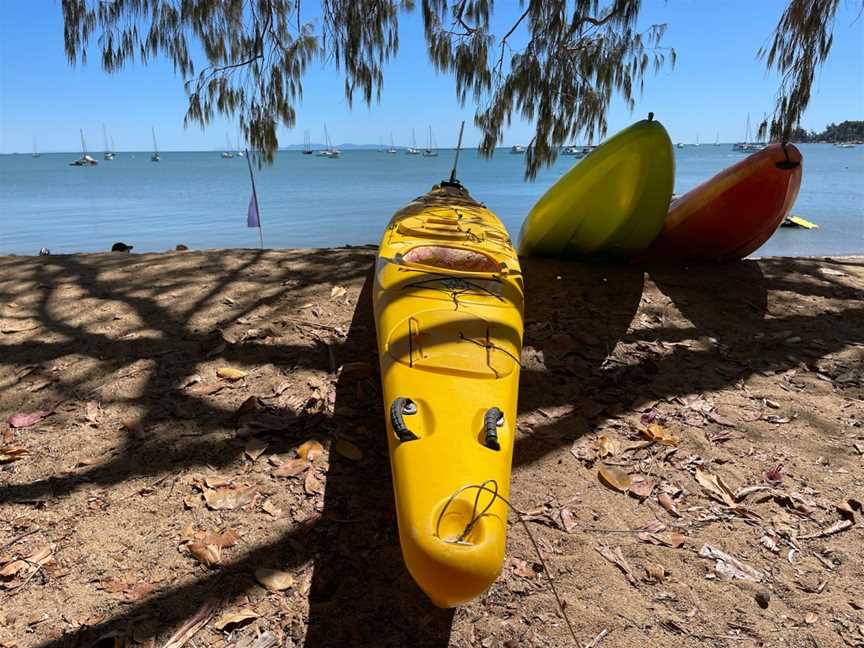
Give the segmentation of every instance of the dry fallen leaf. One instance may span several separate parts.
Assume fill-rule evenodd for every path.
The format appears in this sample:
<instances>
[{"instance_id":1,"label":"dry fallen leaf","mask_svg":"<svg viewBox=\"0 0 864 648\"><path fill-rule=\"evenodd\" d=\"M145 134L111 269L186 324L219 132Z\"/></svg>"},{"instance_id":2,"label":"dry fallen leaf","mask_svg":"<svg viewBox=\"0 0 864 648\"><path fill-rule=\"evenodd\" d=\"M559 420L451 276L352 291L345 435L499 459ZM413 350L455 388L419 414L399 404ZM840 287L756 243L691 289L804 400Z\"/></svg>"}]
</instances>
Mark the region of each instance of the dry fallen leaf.
<instances>
[{"instance_id":1,"label":"dry fallen leaf","mask_svg":"<svg viewBox=\"0 0 864 648\"><path fill-rule=\"evenodd\" d=\"M214 394L225 388L225 384L222 382L211 382L209 383L203 383L195 384L185 390L185 393L191 396L205 396Z\"/></svg>"},{"instance_id":2,"label":"dry fallen leaf","mask_svg":"<svg viewBox=\"0 0 864 648\"><path fill-rule=\"evenodd\" d=\"M267 589L271 591L281 591L289 588L294 584L294 579L292 575L283 571L266 568L260 568L255 571L255 576L259 583Z\"/></svg>"},{"instance_id":3,"label":"dry fallen leaf","mask_svg":"<svg viewBox=\"0 0 864 648\"><path fill-rule=\"evenodd\" d=\"M347 293L347 289L341 286L335 286L331 289L331 293L330 295L331 299L338 299L345 296Z\"/></svg>"},{"instance_id":4,"label":"dry fallen leaf","mask_svg":"<svg viewBox=\"0 0 864 648\"><path fill-rule=\"evenodd\" d=\"M818 620L818 615L812 612L810 612L805 616L804 620L807 625L814 625Z\"/></svg>"},{"instance_id":5,"label":"dry fallen leaf","mask_svg":"<svg viewBox=\"0 0 864 648\"><path fill-rule=\"evenodd\" d=\"M304 472L311 464L304 459L296 458L286 460L271 472L271 475L275 477L292 477L297 476Z\"/></svg>"},{"instance_id":6,"label":"dry fallen leaf","mask_svg":"<svg viewBox=\"0 0 864 648\"><path fill-rule=\"evenodd\" d=\"M0 463L10 463L21 459L29 453L29 450L23 447L13 446L2 446L0 449Z\"/></svg>"},{"instance_id":7,"label":"dry fallen leaf","mask_svg":"<svg viewBox=\"0 0 864 648\"><path fill-rule=\"evenodd\" d=\"M40 410L30 413L20 413L13 415L7 419L8 425L12 428L24 428L29 427L52 415L54 412L50 410Z\"/></svg>"},{"instance_id":8,"label":"dry fallen leaf","mask_svg":"<svg viewBox=\"0 0 864 648\"><path fill-rule=\"evenodd\" d=\"M213 625L215 629L221 631L231 629L238 627L246 623L260 617L257 613L247 608L243 608L237 611L225 613L216 620Z\"/></svg>"},{"instance_id":9,"label":"dry fallen leaf","mask_svg":"<svg viewBox=\"0 0 864 648\"><path fill-rule=\"evenodd\" d=\"M363 456L362 451L354 444L344 439L338 439L334 445L336 452L340 455L352 461L359 461Z\"/></svg>"},{"instance_id":10,"label":"dry fallen leaf","mask_svg":"<svg viewBox=\"0 0 864 648\"><path fill-rule=\"evenodd\" d=\"M640 532L637 535L642 541L661 546L672 548L680 548L685 543L685 536L678 532Z\"/></svg>"},{"instance_id":11,"label":"dry fallen leaf","mask_svg":"<svg viewBox=\"0 0 864 648\"><path fill-rule=\"evenodd\" d=\"M220 564L222 559L221 548L215 545L204 544L203 542L196 542L189 545L189 552L193 557L206 566L211 567Z\"/></svg>"},{"instance_id":12,"label":"dry fallen leaf","mask_svg":"<svg viewBox=\"0 0 864 648\"><path fill-rule=\"evenodd\" d=\"M512 558L513 566L513 573L524 578L534 578L537 574L528 562L519 558Z\"/></svg>"},{"instance_id":13,"label":"dry fallen leaf","mask_svg":"<svg viewBox=\"0 0 864 648\"><path fill-rule=\"evenodd\" d=\"M768 470L764 471L763 476L764 481L771 486L776 488L782 486L783 483L782 464L778 464L778 465Z\"/></svg>"},{"instance_id":14,"label":"dry fallen leaf","mask_svg":"<svg viewBox=\"0 0 864 648\"><path fill-rule=\"evenodd\" d=\"M264 452L268 445L266 441L255 437L251 437L245 446L244 451L247 457L253 461L257 460Z\"/></svg>"},{"instance_id":15,"label":"dry fallen leaf","mask_svg":"<svg viewBox=\"0 0 864 648\"><path fill-rule=\"evenodd\" d=\"M653 481L640 475L633 478L633 482L628 491L629 494L642 499L649 497L652 493L655 485Z\"/></svg>"},{"instance_id":16,"label":"dry fallen leaf","mask_svg":"<svg viewBox=\"0 0 864 648\"><path fill-rule=\"evenodd\" d=\"M323 492L323 484L314 470L309 470L306 475L304 482L304 489L308 495L316 495Z\"/></svg>"},{"instance_id":17,"label":"dry fallen leaf","mask_svg":"<svg viewBox=\"0 0 864 648\"><path fill-rule=\"evenodd\" d=\"M676 517L681 517L672 499L669 495L665 493L661 493L658 497L658 501L663 508L672 515Z\"/></svg>"},{"instance_id":18,"label":"dry fallen leaf","mask_svg":"<svg viewBox=\"0 0 864 648\"><path fill-rule=\"evenodd\" d=\"M652 441L666 445L677 446L680 442L680 438L671 434L660 424L656 422L651 422L642 431L645 436Z\"/></svg>"},{"instance_id":19,"label":"dry fallen leaf","mask_svg":"<svg viewBox=\"0 0 864 648\"><path fill-rule=\"evenodd\" d=\"M566 508L562 508L560 512L560 516L565 530L568 533L572 532L578 525L578 521L574 513L570 509Z\"/></svg>"},{"instance_id":20,"label":"dry fallen leaf","mask_svg":"<svg viewBox=\"0 0 864 648\"><path fill-rule=\"evenodd\" d=\"M628 490L632 484L632 479L625 471L613 466L601 466L598 471L598 477L601 482L608 487L623 493Z\"/></svg>"},{"instance_id":21,"label":"dry fallen leaf","mask_svg":"<svg viewBox=\"0 0 864 648\"><path fill-rule=\"evenodd\" d=\"M760 581L764 578L762 572L742 562L736 558L708 544L704 544L700 550L698 556L705 558L710 559L715 561L715 571L721 579L731 580L734 579Z\"/></svg>"},{"instance_id":22,"label":"dry fallen leaf","mask_svg":"<svg viewBox=\"0 0 864 648\"><path fill-rule=\"evenodd\" d=\"M615 456L621 452L621 443L616 439L611 438L606 435L600 435L597 439L595 443L597 449L598 457L603 458L610 456Z\"/></svg>"},{"instance_id":23,"label":"dry fallen leaf","mask_svg":"<svg viewBox=\"0 0 864 648\"><path fill-rule=\"evenodd\" d=\"M233 383L243 378L247 375L247 372L230 367L219 367L216 372L218 377Z\"/></svg>"},{"instance_id":24,"label":"dry fallen leaf","mask_svg":"<svg viewBox=\"0 0 864 648\"><path fill-rule=\"evenodd\" d=\"M854 526L854 521L847 519L841 520L835 523L826 529L821 530L811 534L798 536L797 540L802 540L811 539L830 536L848 529Z\"/></svg>"},{"instance_id":25,"label":"dry fallen leaf","mask_svg":"<svg viewBox=\"0 0 864 648\"><path fill-rule=\"evenodd\" d=\"M32 552L27 556L23 558L9 562L0 569L0 579L7 580L17 575L23 571L27 571L31 573L52 562L54 554L55 545L43 545Z\"/></svg>"},{"instance_id":26,"label":"dry fallen leaf","mask_svg":"<svg viewBox=\"0 0 864 648\"><path fill-rule=\"evenodd\" d=\"M309 461L313 461L323 453L324 449L321 443L315 440L308 440L300 445L297 450L297 453L300 458Z\"/></svg>"},{"instance_id":27,"label":"dry fallen leaf","mask_svg":"<svg viewBox=\"0 0 864 648\"><path fill-rule=\"evenodd\" d=\"M272 503L273 502L269 499L262 502L262 510L263 510L270 515L276 518L282 517L282 510Z\"/></svg>"},{"instance_id":28,"label":"dry fallen leaf","mask_svg":"<svg viewBox=\"0 0 864 648\"><path fill-rule=\"evenodd\" d=\"M238 534L233 529L221 532L208 532L203 538L203 543L221 548L226 548L236 545L239 540Z\"/></svg>"},{"instance_id":29,"label":"dry fallen leaf","mask_svg":"<svg viewBox=\"0 0 864 648\"><path fill-rule=\"evenodd\" d=\"M98 402L90 400L86 403L85 410L85 416L87 420L91 423L97 423L101 412L101 408Z\"/></svg>"},{"instance_id":30,"label":"dry fallen leaf","mask_svg":"<svg viewBox=\"0 0 864 648\"><path fill-rule=\"evenodd\" d=\"M696 480L700 485L717 499L728 506L735 507L734 494L721 478L712 474L698 466L695 475Z\"/></svg>"},{"instance_id":31,"label":"dry fallen leaf","mask_svg":"<svg viewBox=\"0 0 864 648\"><path fill-rule=\"evenodd\" d=\"M652 582L661 583L665 580L666 572L664 566L657 563L647 562L644 567L646 572L645 582Z\"/></svg>"},{"instance_id":32,"label":"dry fallen leaf","mask_svg":"<svg viewBox=\"0 0 864 648\"><path fill-rule=\"evenodd\" d=\"M215 489L205 489L203 493L207 507L213 510L230 510L243 507L251 503L254 499L256 495L256 490L254 486L250 486L243 488L236 488L222 487Z\"/></svg>"}]
</instances>

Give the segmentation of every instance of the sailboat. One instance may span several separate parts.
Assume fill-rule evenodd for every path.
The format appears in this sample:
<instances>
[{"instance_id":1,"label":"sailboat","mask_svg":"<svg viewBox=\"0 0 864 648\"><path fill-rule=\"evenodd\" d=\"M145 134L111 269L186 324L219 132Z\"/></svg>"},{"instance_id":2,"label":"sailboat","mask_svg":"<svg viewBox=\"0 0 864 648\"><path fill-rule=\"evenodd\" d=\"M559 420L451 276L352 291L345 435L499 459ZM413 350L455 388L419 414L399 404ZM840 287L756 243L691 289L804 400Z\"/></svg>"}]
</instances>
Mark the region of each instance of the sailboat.
<instances>
[{"instance_id":1,"label":"sailboat","mask_svg":"<svg viewBox=\"0 0 864 648\"><path fill-rule=\"evenodd\" d=\"M151 162L160 162L160 155L159 155L155 132L155 127L152 128L153 146L153 152L151 156Z\"/></svg>"},{"instance_id":2,"label":"sailboat","mask_svg":"<svg viewBox=\"0 0 864 648\"><path fill-rule=\"evenodd\" d=\"M236 140L236 156L239 157L245 157L245 155L243 151L240 146L240 137L238 133Z\"/></svg>"},{"instance_id":3,"label":"sailboat","mask_svg":"<svg viewBox=\"0 0 864 648\"><path fill-rule=\"evenodd\" d=\"M231 148L230 141L228 134L226 132L226 148L223 152L221 156L224 159L232 159L234 156L233 152L231 152Z\"/></svg>"},{"instance_id":4,"label":"sailboat","mask_svg":"<svg viewBox=\"0 0 864 648\"><path fill-rule=\"evenodd\" d=\"M114 154L109 147L109 143L105 123L102 124L103 129L103 133L104 149L103 159L107 161L114 161Z\"/></svg>"},{"instance_id":5,"label":"sailboat","mask_svg":"<svg viewBox=\"0 0 864 648\"><path fill-rule=\"evenodd\" d=\"M699 147L700 145L699 135L697 133L696 140L696 141L694 145L695 147Z\"/></svg>"},{"instance_id":6,"label":"sailboat","mask_svg":"<svg viewBox=\"0 0 864 648\"><path fill-rule=\"evenodd\" d=\"M416 147L416 138L414 129L412 127L412 145L406 149L406 154L411 155L418 155L419 151Z\"/></svg>"},{"instance_id":7,"label":"sailboat","mask_svg":"<svg viewBox=\"0 0 864 648\"><path fill-rule=\"evenodd\" d=\"M36 158L40 157L40 155L37 148L36 138L34 136L33 143L33 149L32 158Z\"/></svg>"},{"instance_id":8,"label":"sailboat","mask_svg":"<svg viewBox=\"0 0 864 648\"><path fill-rule=\"evenodd\" d=\"M112 136L109 137L110 142L112 155L112 159L117 156L116 155L116 149L115 144Z\"/></svg>"},{"instance_id":9,"label":"sailboat","mask_svg":"<svg viewBox=\"0 0 864 648\"><path fill-rule=\"evenodd\" d=\"M310 132L307 129L304 133L304 147L302 153L304 155L312 155L311 138Z\"/></svg>"},{"instance_id":10,"label":"sailboat","mask_svg":"<svg viewBox=\"0 0 864 648\"><path fill-rule=\"evenodd\" d=\"M427 148L424 150L423 155L425 157L437 157L438 153L437 148L434 148L434 140L432 132L431 125L429 127L429 135Z\"/></svg>"},{"instance_id":11,"label":"sailboat","mask_svg":"<svg viewBox=\"0 0 864 648\"><path fill-rule=\"evenodd\" d=\"M328 158L337 158L340 156L341 152L332 146L328 131L327 132L326 122L324 123L325 139L325 150L319 151L318 156Z\"/></svg>"},{"instance_id":12,"label":"sailboat","mask_svg":"<svg viewBox=\"0 0 864 648\"><path fill-rule=\"evenodd\" d=\"M766 146L763 144L750 141L750 115L748 112L747 116L744 141L733 145L733 150L741 152L750 152L762 150Z\"/></svg>"},{"instance_id":13,"label":"sailboat","mask_svg":"<svg viewBox=\"0 0 864 648\"><path fill-rule=\"evenodd\" d=\"M394 146L392 132L390 135L390 146L387 150L388 155L389 154L396 154L397 150Z\"/></svg>"},{"instance_id":14,"label":"sailboat","mask_svg":"<svg viewBox=\"0 0 864 648\"><path fill-rule=\"evenodd\" d=\"M87 153L86 144L83 133L83 129L80 129L80 133L82 149L82 157L69 163L72 166L95 166L99 163Z\"/></svg>"},{"instance_id":15,"label":"sailboat","mask_svg":"<svg viewBox=\"0 0 864 648\"><path fill-rule=\"evenodd\" d=\"M719 145L719 131L717 131L715 136L715 140L714 145L717 146Z\"/></svg>"}]
</instances>

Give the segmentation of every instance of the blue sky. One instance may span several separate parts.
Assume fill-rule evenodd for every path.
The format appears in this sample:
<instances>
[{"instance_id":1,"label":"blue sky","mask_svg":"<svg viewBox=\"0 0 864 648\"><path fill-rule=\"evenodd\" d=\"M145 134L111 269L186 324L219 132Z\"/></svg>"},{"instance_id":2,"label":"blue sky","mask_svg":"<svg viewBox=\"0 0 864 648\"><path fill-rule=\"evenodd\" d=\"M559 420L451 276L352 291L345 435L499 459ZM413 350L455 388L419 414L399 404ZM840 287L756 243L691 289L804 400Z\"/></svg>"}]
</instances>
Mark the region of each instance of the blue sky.
<instances>
[{"instance_id":1,"label":"blue sky","mask_svg":"<svg viewBox=\"0 0 864 648\"><path fill-rule=\"evenodd\" d=\"M0 152L30 152L34 135L42 152L79 150L78 128L84 128L90 150L102 150L102 122L106 123L118 150L149 150L151 125L156 126L161 150L214 150L224 147L226 132L237 132L229 122L219 119L203 131L198 127L182 128L186 99L181 80L166 61L132 66L115 75L104 74L94 56L86 66L69 67L64 54L60 0L0 0ZM669 23L664 43L677 49L677 67L646 78L646 88L632 115L620 100L614 103L609 116L610 134L652 110L668 129L674 141L713 141L717 133L723 142L741 140L748 111L754 124L772 107L776 81L756 58L756 50L767 41L785 5L781 0L724 0L716 3L703 0L645 0L641 24ZM333 69L316 62L306 76L296 129L280 133L280 145L302 142L304 129L310 129L314 141L322 141L324 120L335 142L375 143L392 132L397 145L407 145L413 127L421 144L430 123L440 146L453 145L459 119L466 119L466 142L472 146L479 138L472 125L473 106L459 107L451 77L434 73L426 55L419 9L401 18L399 57L387 66L382 101L368 109L362 103L349 110L343 95L343 80ZM805 128L821 130L828 122L864 118L864 17L858 17L859 2L843 0L838 14L832 56L817 77L810 106L801 122ZM500 0L496 4L496 25L511 23L519 8L516 0ZM506 145L530 140L530 125L516 120L504 136Z\"/></svg>"}]
</instances>

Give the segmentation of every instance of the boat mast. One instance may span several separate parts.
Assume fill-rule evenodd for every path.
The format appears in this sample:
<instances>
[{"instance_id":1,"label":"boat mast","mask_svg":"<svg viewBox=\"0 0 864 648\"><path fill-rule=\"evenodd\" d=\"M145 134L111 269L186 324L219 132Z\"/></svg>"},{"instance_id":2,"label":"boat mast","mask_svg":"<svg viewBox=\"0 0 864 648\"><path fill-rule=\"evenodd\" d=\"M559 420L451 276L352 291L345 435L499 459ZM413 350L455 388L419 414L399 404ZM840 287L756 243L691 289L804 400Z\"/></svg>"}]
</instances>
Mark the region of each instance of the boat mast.
<instances>
[{"instance_id":1,"label":"boat mast","mask_svg":"<svg viewBox=\"0 0 864 648\"><path fill-rule=\"evenodd\" d=\"M108 139L106 127L104 121L102 125L103 129L104 151L105 153L110 152L110 150L108 146Z\"/></svg>"},{"instance_id":2,"label":"boat mast","mask_svg":"<svg viewBox=\"0 0 864 648\"><path fill-rule=\"evenodd\" d=\"M453 165L448 183L451 185L460 185L456 177L458 162L461 149L465 122L464 119L461 123L457 144Z\"/></svg>"},{"instance_id":3,"label":"boat mast","mask_svg":"<svg viewBox=\"0 0 864 648\"><path fill-rule=\"evenodd\" d=\"M83 133L83 129L79 129L80 133L82 149L82 157L86 156L87 154L86 144L85 139Z\"/></svg>"},{"instance_id":4,"label":"boat mast","mask_svg":"<svg viewBox=\"0 0 864 648\"><path fill-rule=\"evenodd\" d=\"M155 127L151 127L152 132L153 144L154 154L158 155L158 149L155 132Z\"/></svg>"}]
</instances>

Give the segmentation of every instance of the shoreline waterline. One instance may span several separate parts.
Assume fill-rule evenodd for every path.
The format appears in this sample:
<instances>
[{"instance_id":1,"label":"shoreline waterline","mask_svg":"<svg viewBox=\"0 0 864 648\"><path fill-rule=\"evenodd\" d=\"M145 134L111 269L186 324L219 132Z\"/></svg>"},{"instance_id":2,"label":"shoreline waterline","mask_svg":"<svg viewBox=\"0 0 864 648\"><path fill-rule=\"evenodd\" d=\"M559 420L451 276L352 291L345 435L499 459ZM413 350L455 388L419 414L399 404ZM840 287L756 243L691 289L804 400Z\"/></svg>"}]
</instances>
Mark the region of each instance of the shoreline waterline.
<instances>
[{"instance_id":1,"label":"shoreline waterline","mask_svg":"<svg viewBox=\"0 0 864 648\"><path fill-rule=\"evenodd\" d=\"M114 161L101 161L96 168L68 167L69 155L43 154L40 158L2 156L0 163L0 254L36 254L43 246L55 252L102 252L119 240L134 246L136 252L166 250L181 242L195 249L250 247L259 245L257 231L245 227L250 193L248 170L243 159L223 160L215 153L166 153L159 164L151 163L148 155L118 155ZM338 161L291 151L280 152L274 165L255 172L265 246L276 248L329 247L377 241L393 212L449 175L452 159L444 154L434 158L383 154L367 150L347 150ZM819 225L817 230L780 229L757 253L762 256L811 256L864 253L864 147L848 150L820 144L803 144L804 172L801 190L791 212ZM515 241L524 219L538 198L576 162L571 156L561 156L552 167L542 169L533 183L524 181L524 158L502 152L487 160L469 149L460 158L459 177L474 196L498 215ZM682 194L744 157L725 146L705 146L676 149L676 193Z\"/></svg>"}]
</instances>

